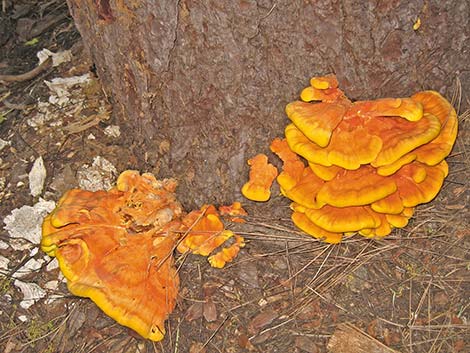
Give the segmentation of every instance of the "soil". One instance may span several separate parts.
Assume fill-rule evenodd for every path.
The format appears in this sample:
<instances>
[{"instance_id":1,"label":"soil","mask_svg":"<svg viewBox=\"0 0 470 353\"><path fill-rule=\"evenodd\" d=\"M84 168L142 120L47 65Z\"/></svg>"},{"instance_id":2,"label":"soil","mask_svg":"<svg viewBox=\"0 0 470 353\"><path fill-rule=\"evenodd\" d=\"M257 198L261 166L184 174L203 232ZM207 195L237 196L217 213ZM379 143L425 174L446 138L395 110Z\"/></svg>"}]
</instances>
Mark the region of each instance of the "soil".
<instances>
[{"instance_id":1,"label":"soil","mask_svg":"<svg viewBox=\"0 0 470 353\"><path fill-rule=\"evenodd\" d=\"M26 310L20 304L24 296L15 284L18 270L31 259L44 259L44 253L26 250L15 250L10 246L0 248L0 255L9 260L8 266L0 272L0 352L27 352L328 352L328 344L342 324L354 325L369 337L398 352L468 352L470 345L470 219L469 214L470 188L470 115L460 112L458 138L452 154L448 158L450 172L439 195L430 203L419 207L407 227L395 231L383 240L368 240L356 235L337 245L325 244L301 233L290 222L289 202L274 189L271 201L261 204L240 200L249 214L246 224L227 224L229 228L245 237L247 244L233 263L220 270L211 268L206 258L198 256L177 257L181 279L181 287L177 306L166 325L167 333L163 341L157 343L146 340L106 316L88 299L71 296L57 268L48 271L46 262L20 279L46 289L46 295ZM40 198L56 201L66 190L80 186L95 157L100 156L109 161L119 173L136 158L122 139L108 132L114 125L112 108L103 92L64 2L58 1L42 2L21 0L9 5L0 15L0 74L21 74L38 66L36 53L44 47L54 52L71 50L73 60L55 67L49 67L30 80L0 84L0 138L9 143L0 152L0 219L4 219L13 209L35 204ZM89 73L91 78L88 84L69 88L69 102L63 105L48 102L51 93L44 81L59 77L78 76ZM39 196L31 197L28 175L35 160L41 156L44 160L47 176L44 189ZM13 240L2 226L0 240L8 245ZM59 279L58 288L47 289L46 284ZM34 125L30 121L45 116L49 118ZM469 106L469 102L460 102L458 96L455 105ZM116 178L112 169L105 178Z\"/></svg>"}]
</instances>

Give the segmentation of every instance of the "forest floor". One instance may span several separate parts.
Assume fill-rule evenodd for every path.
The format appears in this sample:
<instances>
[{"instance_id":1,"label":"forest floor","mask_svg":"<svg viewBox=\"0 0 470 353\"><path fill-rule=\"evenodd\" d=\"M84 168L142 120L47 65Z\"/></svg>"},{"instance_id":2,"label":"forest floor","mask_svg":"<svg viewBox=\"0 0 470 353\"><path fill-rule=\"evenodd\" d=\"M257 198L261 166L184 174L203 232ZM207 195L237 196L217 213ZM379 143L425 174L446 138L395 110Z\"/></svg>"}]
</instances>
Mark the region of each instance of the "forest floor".
<instances>
[{"instance_id":1,"label":"forest floor","mask_svg":"<svg viewBox=\"0 0 470 353\"><path fill-rule=\"evenodd\" d=\"M470 123L469 115L460 113L458 138L452 154L448 158L450 172L439 195L431 203L419 206L409 224L382 240L367 240L357 235L337 245L330 245L316 240L296 230L289 218L289 202L276 192L269 202L261 205L241 200L249 215L245 224L233 224L228 227L245 237L247 244L233 263L220 270L211 268L206 258L198 256L176 257L180 267L181 286L177 305L166 324L167 333L163 341L157 343L142 339L131 330L121 326L105 315L88 299L71 295L54 262L38 249L38 224L67 189L90 186L98 178L99 186L106 188L113 184L118 173L125 169L129 154L118 127L114 125L111 106L104 95L64 2L58 0L46 2L16 1L14 7L0 14L0 74L22 74L38 66L36 54L45 47L55 53L70 49L71 60L54 67L48 65L26 78L0 83L0 221L10 218L14 209L23 208L23 215L13 212L17 218L0 229L0 352L169 352L358 352L353 348L333 348L333 341L358 341L377 347L376 352L470 352ZM31 195L29 173L40 156L43 160L47 174L44 188L37 197ZM70 81L46 85L45 79L79 77L85 83L69 85ZM460 105L457 94L453 105Z\"/></svg>"}]
</instances>

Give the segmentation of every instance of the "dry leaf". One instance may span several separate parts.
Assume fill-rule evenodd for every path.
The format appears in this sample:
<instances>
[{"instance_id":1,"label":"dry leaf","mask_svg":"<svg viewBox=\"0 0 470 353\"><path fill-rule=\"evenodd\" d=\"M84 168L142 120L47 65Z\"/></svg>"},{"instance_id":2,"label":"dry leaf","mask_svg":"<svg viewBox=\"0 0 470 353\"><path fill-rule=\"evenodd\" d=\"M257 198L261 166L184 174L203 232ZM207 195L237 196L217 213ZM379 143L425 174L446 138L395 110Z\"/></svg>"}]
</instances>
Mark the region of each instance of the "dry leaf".
<instances>
[{"instance_id":1,"label":"dry leaf","mask_svg":"<svg viewBox=\"0 0 470 353\"><path fill-rule=\"evenodd\" d=\"M376 319L374 319L368 324L367 328L367 332L370 336L375 337L377 337L377 323L378 323Z\"/></svg>"},{"instance_id":2,"label":"dry leaf","mask_svg":"<svg viewBox=\"0 0 470 353\"><path fill-rule=\"evenodd\" d=\"M261 329L267 326L273 322L278 316L278 313L272 310L267 310L257 315L250 321L249 328L250 333L254 334L258 333Z\"/></svg>"},{"instance_id":3,"label":"dry leaf","mask_svg":"<svg viewBox=\"0 0 470 353\"><path fill-rule=\"evenodd\" d=\"M333 335L330 339L327 346L329 352L334 353L372 353L370 352L379 353L398 353L375 339L352 324L339 324Z\"/></svg>"},{"instance_id":4,"label":"dry leaf","mask_svg":"<svg viewBox=\"0 0 470 353\"><path fill-rule=\"evenodd\" d=\"M466 344L464 340L462 339L458 339L454 344L454 353L464 352ZM467 347L468 349L468 346Z\"/></svg>"},{"instance_id":5,"label":"dry leaf","mask_svg":"<svg viewBox=\"0 0 470 353\"><path fill-rule=\"evenodd\" d=\"M217 312L216 305L209 299L203 306L203 315L206 321L209 322L213 322L217 320Z\"/></svg>"},{"instance_id":6,"label":"dry leaf","mask_svg":"<svg viewBox=\"0 0 470 353\"><path fill-rule=\"evenodd\" d=\"M204 303L200 302L194 302L188 309L185 316L186 320L190 322L199 319L203 316L203 307Z\"/></svg>"},{"instance_id":7,"label":"dry leaf","mask_svg":"<svg viewBox=\"0 0 470 353\"><path fill-rule=\"evenodd\" d=\"M312 353L318 353L318 348L313 341L313 340L305 336L297 336L295 339L295 346L303 352Z\"/></svg>"}]
</instances>

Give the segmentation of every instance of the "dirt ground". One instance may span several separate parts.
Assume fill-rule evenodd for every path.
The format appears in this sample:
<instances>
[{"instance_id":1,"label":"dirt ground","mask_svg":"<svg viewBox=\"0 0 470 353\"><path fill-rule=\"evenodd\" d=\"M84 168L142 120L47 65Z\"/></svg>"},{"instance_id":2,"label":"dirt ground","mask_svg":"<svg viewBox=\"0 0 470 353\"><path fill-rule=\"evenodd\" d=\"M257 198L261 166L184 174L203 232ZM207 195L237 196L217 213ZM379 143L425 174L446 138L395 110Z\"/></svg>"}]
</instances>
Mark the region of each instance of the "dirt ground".
<instances>
[{"instance_id":1,"label":"dirt ground","mask_svg":"<svg viewBox=\"0 0 470 353\"><path fill-rule=\"evenodd\" d=\"M290 222L289 202L275 190L269 203L257 204L241 200L249 215L247 223L227 226L245 237L247 244L235 261L221 270L211 268L205 258L197 256L176 257L182 281L177 306L167 323L167 335L161 343L148 341L104 315L89 299L75 297L69 293L59 271L38 247L15 241L2 223L0 234L0 253L4 266L0 266L0 352L312 352L327 352L333 337L348 337L344 327L353 327L362 339L382 346L380 352L470 352L470 219L469 214L470 188L470 115L459 111L459 135L452 154L448 158L450 172L440 193L431 203L419 206L408 227L395 231L383 240L367 240L356 235L337 245L324 244L299 232ZM91 184L91 176L98 176L106 188L133 158L113 121L112 108L107 101L93 72L93 66L83 50L80 38L62 1L39 2L18 1L15 6L0 14L0 74L21 74L38 66L36 53L45 47L53 52L71 50L72 60L46 69L26 80L0 83L0 137L4 142L0 152L0 219L4 220L14 209L47 201L56 201L68 189ZM38 157L43 158L47 175L44 189L36 197L31 195L28 175ZM67 87L64 96L48 87L43 81L89 74L86 84ZM28 308L24 307L20 283L32 283L41 289ZM453 104L458 108L460 101L457 93Z\"/></svg>"}]
</instances>

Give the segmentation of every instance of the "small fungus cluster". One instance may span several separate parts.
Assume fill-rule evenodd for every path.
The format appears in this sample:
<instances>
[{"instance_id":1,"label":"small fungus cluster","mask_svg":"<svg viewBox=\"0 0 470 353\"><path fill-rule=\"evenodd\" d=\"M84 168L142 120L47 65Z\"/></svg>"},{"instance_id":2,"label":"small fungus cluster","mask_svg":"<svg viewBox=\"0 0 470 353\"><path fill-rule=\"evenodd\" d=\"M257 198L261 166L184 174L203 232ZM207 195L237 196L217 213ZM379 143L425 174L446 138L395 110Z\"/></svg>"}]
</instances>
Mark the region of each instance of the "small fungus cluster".
<instances>
[{"instance_id":1,"label":"small fungus cluster","mask_svg":"<svg viewBox=\"0 0 470 353\"><path fill-rule=\"evenodd\" d=\"M56 208L43 222L41 247L48 255L57 257L62 274L66 277L69 290L75 295L90 298L108 315L124 326L128 326L144 337L156 341L161 340L165 334L164 322L175 307L180 278L174 265L173 253L175 248L182 253L189 252L206 256L213 267L221 268L235 257L244 245L244 238L224 228L220 215L226 214L238 218L247 215L239 203L222 207L220 214L215 207L210 205L184 215L180 204L175 197L176 182L172 179L159 181L151 174L140 175L137 171L125 171L119 176L116 186L110 190L93 192L76 189L70 190L60 199ZM222 247L230 237L234 239L231 245Z\"/></svg>"},{"instance_id":2,"label":"small fungus cluster","mask_svg":"<svg viewBox=\"0 0 470 353\"><path fill-rule=\"evenodd\" d=\"M339 243L344 235L358 233L366 237L384 237L394 229L406 226L417 205L431 201L438 193L448 172L448 166L445 160L452 148L457 134L458 121L456 112L448 101L435 91L422 91L408 98L388 98L371 101L350 101L339 88L335 75L314 77L300 95L301 101L290 102L285 110L292 123L285 128L285 139L275 139L269 147L283 162L283 171L276 177L282 194L291 200L292 218L295 225L306 233L330 243ZM251 170L249 182L241 189L244 196L253 200L260 200L251 190L264 190L262 195L267 195L270 185L265 177L266 173ZM256 178L260 174L265 178Z\"/></svg>"}]
</instances>

